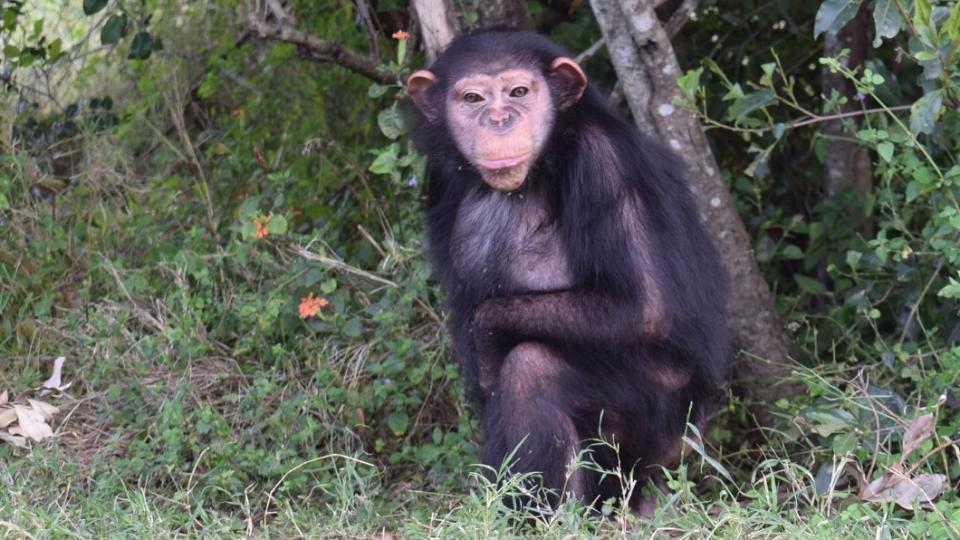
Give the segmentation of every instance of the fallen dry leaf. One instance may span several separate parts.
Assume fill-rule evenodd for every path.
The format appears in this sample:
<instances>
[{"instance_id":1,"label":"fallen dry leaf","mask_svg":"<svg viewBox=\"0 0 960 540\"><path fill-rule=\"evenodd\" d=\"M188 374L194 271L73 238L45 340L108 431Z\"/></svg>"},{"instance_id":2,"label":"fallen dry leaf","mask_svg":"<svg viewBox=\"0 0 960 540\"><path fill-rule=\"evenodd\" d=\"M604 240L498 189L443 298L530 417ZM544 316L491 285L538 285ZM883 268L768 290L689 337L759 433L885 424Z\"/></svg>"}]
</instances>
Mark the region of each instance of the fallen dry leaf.
<instances>
[{"instance_id":1,"label":"fallen dry leaf","mask_svg":"<svg viewBox=\"0 0 960 540\"><path fill-rule=\"evenodd\" d=\"M0 408L0 428L5 428L12 423L17 420L17 414L15 410L11 408Z\"/></svg>"},{"instance_id":2,"label":"fallen dry leaf","mask_svg":"<svg viewBox=\"0 0 960 540\"><path fill-rule=\"evenodd\" d=\"M8 430L11 434L18 435L23 435L33 440L38 442L53 435L52 429L46 422L42 414L34 408L18 404L14 404L14 409L16 410L18 418L18 427L11 428Z\"/></svg>"},{"instance_id":3,"label":"fallen dry leaf","mask_svg":"<svg viewBox=\"0 0 960 540\"><path fill-rule=\"evenodd\" d=\"M53 371L52 375L42 385L43 388L58 389L62 386L61 380L62 376L62 368L65 361L65 357L62 356L55 358Z\"/></svg>"},{"instance_id":4,"label":"fallen dry leaf","mask_svg":"<svg viewBox=\"0 0 960 540\"><path fill-rule=\"evenodd\" d=\"M0 405L2 405L9 401L9 396L8 391L4 390L6 391L0 392Z\"/></svg>"},{"instance_id":5,"label":"fallen dry leaf","mask_svg":"<svg viewBox=\"0 0 960 540\"><path fill-rule=\"evenodd\" d=\"M903 448L900 459L904 459L915 450L921 446L924 442L934 435L934 416L931 414L926 414L918 417L912 421L910 425L907 427L903 437Z\"/></svg>"},{"instance_id":6,"label":"fallen dry leaf","mask_svg":"<svg viewBox=\"0 0 960 540\"><path fill-rule=\"evenodd\" d=\"M8 442L18 447L23 448L29 448L25 438L20 436L13 435L4 431L0 431L0 439Z\"/></svg>"},{"instance_id":7,"label":"fallen dry leaf","mask_svg":"<svg viewBox=\"0 0 960 540\"><path fill-rule=\"evenodd\" d=\"M28 402L34 410L41 414L41 415L45 421L52 419L55 414L60 411L58 408L43 401L28 399Z\"/></svg>"},{"instance_id":8,"label":"fallen dry leaf","mask_svg":"<svg viewBox=\"0 0 960 540\"><path fill-rule=\"evenodd\" d=\"M915 504L922 506L928 506L948 489L947 479L945 475L937 474L924 474L913 478L898 476L885 475L870 483L860 496L861 500L872 502L895 502L900 506L906 509L913 509Z\"/></svg>"}]
</instances>

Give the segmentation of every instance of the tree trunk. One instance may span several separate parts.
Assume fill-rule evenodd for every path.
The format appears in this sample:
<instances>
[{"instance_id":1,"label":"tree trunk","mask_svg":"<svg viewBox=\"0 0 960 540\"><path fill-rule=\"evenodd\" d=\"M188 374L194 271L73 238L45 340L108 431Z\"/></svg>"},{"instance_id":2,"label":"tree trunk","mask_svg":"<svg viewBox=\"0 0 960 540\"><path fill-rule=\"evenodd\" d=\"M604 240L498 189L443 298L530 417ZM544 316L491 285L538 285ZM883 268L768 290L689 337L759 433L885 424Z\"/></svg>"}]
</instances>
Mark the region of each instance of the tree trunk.
<instances>
[{"instance_id":1,"label":"tree trunk","mask_svg":"<svg viewBox=\"0 0 960 540\"><path fill-rule=\"evenodd\" d=\"M525 0L492 0L479 2L477 7L480 25L484 26L505 25L511 27L523 29L528 29L532 28L532 22L529 16Z\"/></svg>"},{"instance_id":2,"label":"tree trunk","mask_svg":"<svg viewBox=\"0 0 960 540\"><path fill-rule=\"evenodd\" d=\"M455 13L453 9L452 0L413 0L412 4L417 15L423 35L424 45L428 64L433 62L442 51L458 33L458 28Z\"/></svg>"},{"instance_id":3,"label":"tree trunk","mask_svg":"<svg viewBox=\"0 0 960 540\"><path fill-rule=\"evenodd\" d=\"M617 73L638 126L665 143L685 161L693 193L722 258L730 283L728 314L734 345L739 352L733 366L733 387L758 403L755 409L761 422L770 422L765 407L784 395L797 391L782 382L791 372L788 363L788 349L770 290L758 268L747 232L724 183L706 137L695 117L673 105L679 94L676 80L681 71L669 38L654 10L655 0L590 0L605 39Z\"/></svg>"},{"instance_id":4,"label":"tree trunk","mask_svg":"<svg viewBox=\"0 0 960 540\"><path fill-rule=\"evenodd\" d=\"M824 191L827 196L832 196L851 186L861 193L869 193L873 187L873 170L868 148L855 140L855 134L844 128L844 120L834 120L825 124L822 129L822 134L828 138L824 162ZM868 34L870 26L868 16L867 4L864 3L857 15L837 34L825 34L824 56L835 57L844 49L849 49L849 55L845 61L846 67L855 68L862 66L868 51L869 38ZM851 101L840 107L840 112L850 112L858 109L860 105L854 97L856 90L853 84L841 74L823 70L822 81L822 92L828 100L835 91L840 96L845 96ZM859 119L846 120L856 129L860 124Z\"/></svg>"}]
</instances>

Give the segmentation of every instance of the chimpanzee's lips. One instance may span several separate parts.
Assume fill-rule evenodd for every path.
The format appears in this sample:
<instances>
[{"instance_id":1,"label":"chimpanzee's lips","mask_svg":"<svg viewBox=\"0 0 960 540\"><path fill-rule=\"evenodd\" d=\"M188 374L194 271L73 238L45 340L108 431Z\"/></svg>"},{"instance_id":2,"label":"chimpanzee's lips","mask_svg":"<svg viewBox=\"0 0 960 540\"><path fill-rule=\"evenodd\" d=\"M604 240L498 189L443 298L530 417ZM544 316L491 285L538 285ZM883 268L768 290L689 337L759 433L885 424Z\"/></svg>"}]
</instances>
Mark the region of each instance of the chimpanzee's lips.
<instances>
[{"instance_id":1,"label":"chimpanzee's lips","mask_svg":"<svg viewBox=\"0 0 960 540\"><path fill-rule=\"evenodd\" d=\"M522 154L508 157L502 157L486 159L479 159L477 164L481 168L494 171L509 168L523 163L529 160L530 152Z\"/></svg>"}]
</instances>

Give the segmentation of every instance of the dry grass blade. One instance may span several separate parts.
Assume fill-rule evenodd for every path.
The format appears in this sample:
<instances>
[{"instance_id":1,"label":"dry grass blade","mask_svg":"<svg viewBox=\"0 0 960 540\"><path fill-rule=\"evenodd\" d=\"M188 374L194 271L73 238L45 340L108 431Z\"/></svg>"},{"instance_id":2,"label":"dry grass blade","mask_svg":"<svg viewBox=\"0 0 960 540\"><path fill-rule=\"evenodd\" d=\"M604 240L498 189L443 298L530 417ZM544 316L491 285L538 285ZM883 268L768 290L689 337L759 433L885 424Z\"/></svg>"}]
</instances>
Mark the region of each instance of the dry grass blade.
<instances>
[{"instance_id":1,"label":"dry grass blade","mask_svg":"<svg viewBox=\"0 0 960 540\"><path fill-rule=\"evenodd\" d=\"M391 281L378 276L335 259L316 254L296 245L293 249L295 253L306 259L318 262L332 267L394 288L399 288L399 285Z\"/></svg>"}]
</instances>

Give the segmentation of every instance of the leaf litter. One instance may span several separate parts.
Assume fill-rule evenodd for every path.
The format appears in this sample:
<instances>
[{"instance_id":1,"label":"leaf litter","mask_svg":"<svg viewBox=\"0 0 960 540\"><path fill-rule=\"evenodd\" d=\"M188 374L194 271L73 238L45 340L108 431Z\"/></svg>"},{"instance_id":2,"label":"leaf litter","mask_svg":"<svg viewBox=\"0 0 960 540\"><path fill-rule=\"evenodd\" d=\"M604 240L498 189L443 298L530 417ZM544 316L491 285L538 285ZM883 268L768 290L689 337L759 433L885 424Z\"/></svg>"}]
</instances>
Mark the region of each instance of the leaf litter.
<instances>
[{"instance_id":1,"label":"leaf litter","mask_svg":"<svg viewBox=\"0 0 960 540\"><path fill-rule=\"evenodd\" d=\"M30 448L30 442L39 442L52 437L54 433L51 423L53 419L59 411L58 407L37 399L15 399L11 401L9 391L3 390L0 394L0 440L21 448ZM62 369L65 362L65 357L59 357L55 359L52 375L36 391L38 396L44 396L55 392L60 393L64 392L72 383L62 383Z\"/></svg>"}]
</instances>

